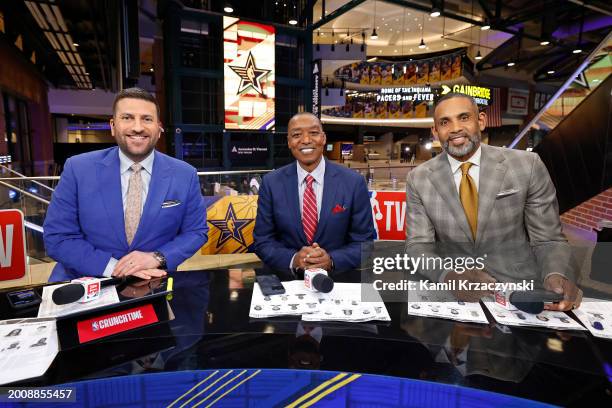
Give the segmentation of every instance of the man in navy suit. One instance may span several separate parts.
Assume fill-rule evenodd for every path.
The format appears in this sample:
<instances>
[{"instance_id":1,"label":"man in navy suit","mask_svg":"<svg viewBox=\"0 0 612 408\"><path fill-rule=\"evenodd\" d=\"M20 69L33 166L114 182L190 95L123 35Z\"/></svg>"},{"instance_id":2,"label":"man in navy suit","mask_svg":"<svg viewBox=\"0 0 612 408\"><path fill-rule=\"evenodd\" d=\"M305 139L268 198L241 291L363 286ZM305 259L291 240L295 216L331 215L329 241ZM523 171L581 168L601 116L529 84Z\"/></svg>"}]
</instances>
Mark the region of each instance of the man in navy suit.
<instances>
[{"instance_id":1,"label":"man in navy suit","mask_svg":"<svg viewBox=\"0 0 612 408\"><path fill-rule=\"evenodd\" d=\"M175 270L183 261L191 256L207 241L206 212L196 171L192 166L154 150L163 129L159 120L159 108L154 97L142 89L132 88L121 91L116 97L113 106L113 117L110 121L111 131L117 142L117 147L72 156L66 163L59 183L53 194L44 224L44 238L47 254L57 262L49 281L68 280L83 276L107 276L123 277L131 275L144 279L166 275L164 269Z\"/></svg>"},{"instance_id":2,"label":"man in navy suit","mask_svg":"<svg viewBox=\"0 0 612 408\"><path fill-rule=\"evenodd\" d=\"M374 240L374 230L368 191L363 177L357 172L323 159L323 150L326 145L326 137L319 119L310 113L299 113L292 117L288 125L288 146L297 161L265 175L259 193L258 208L254 233L255 252L266 265L279 272L297 271L317 267L337 274L360 266L362 243Z\"/></svg>"}]
</instances>

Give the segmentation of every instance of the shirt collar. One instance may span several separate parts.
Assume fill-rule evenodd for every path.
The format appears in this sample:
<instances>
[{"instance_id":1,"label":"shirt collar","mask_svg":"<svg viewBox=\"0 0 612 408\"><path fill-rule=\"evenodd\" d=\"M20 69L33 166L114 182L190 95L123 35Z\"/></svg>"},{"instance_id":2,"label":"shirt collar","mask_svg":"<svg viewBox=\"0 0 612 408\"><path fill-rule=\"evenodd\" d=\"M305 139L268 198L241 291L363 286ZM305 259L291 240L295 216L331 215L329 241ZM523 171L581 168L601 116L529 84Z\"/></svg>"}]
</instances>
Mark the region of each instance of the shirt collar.
<instances>
[{"instance_id":1,"label":"shirt collar","mask_svg":"<svg viewBox=\"0 0 612 408\"><path fill-rule=\"evenodd\" d=\"M135 162L129 158L118 148L120 164L120 174L122 174L129 170L130 168ZM140 163L145 171L152 175L152 170L154 159L154 150L144 159Z\"/></svg>"},{"instance_id":2,"label":"shirt collar","mask_svg":"<svg viewBox=\"0 0 612 408\"><path fill-rule=\"evenodd\" d=\"M456 173L460 167L464 162L459 161L447 153L448 160L451 167L452 174ZM479 146L477 150L474 153L474 154L466 161L471 163L476 166L480 166L481 156L481 146Z\"/></svg>"},{"instance_id":3,"label":"shirt collar","mask_svg":"<svg viewBox=\"0 0 612 408\"><path fill-rule=\"evenodd\" d=\"M316 168L310 173L309 173L300 166L299 162L296 161L298 179L300 184L303 183L306 176L310 174L314 179L317 183L322 184L323 182L325 170L325 160L323 157L320 162Z\"/></svg>"}]
</instances>

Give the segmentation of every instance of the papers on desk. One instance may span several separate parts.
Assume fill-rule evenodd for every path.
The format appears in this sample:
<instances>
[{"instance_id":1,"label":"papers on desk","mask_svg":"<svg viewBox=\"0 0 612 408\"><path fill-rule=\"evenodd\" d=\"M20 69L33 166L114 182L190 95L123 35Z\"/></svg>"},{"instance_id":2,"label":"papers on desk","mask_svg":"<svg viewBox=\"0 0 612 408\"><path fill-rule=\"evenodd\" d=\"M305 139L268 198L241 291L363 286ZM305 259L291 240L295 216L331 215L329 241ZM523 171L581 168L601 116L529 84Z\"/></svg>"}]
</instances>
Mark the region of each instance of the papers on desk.
<instances>
[{"instance_id":1,"label":"papers on desk","mask_svg":"<svg viewBox=\"0 0 612 408\"><path fill-rule=\"evenodd\" d=\"M0 384L5 384L27 379L39 377L45 373L53 361L59 350L55 319L15 319L0 322Z\"/></svg>"},{"instance_id":2,"label":"papers on desk","mask_svg":"<svg viewBox=\"0 0 612 408\"><path fill-rule=\"evenodd\" d=\"M481 306L478 302L469 302L457 301L450 291L432 291L416 290L408 292L408 314L416 316L431 317L448 319L462 322L485 323L489 323Z\"/></svg>"},{"instance_id":3,"label":"papers on desk","mask_svg":"<svg viewBox=\"0 0 612 408\"><path fill-rule=\"evenodd\" d=\"M519 310L513 311L509 311L495 302L493 299L485 299L483 302L497 322L503 325L512 326L535 326L558 330L587 330L564 312L552 311L545 310L536 315L527 313Z\"/></svg>"},{"instance_id":4,"label":"papers on desk","mask_svg":"<svg viewBox=\"0 0 612 408\"><path fill-rule=\"evenodd\" d=\"M39 318L46 317L59 317L112 304L119 302L118 294L115 286L108 286L101 289L99 297L96 299L86 303L75 302L64 305L56 305L52 300L52 293L58 288L62 287L63 285L43 286L42 301L39 308L38 315Z\"/></svg>"},{"instance_id":5,"label":"papers on desk","mask_svg":"<svg viewBox=\"0 0 612 408\"><path fill-rule=\"evenodd\" d=\"M583 299L579 308L574 310L573 311L576 316L587 328L593 336L603 338L612 339L612 302L590 298L583 298Z\"/></svg>"},{"instance_id":6,"label":"papers on desk","mask_svg":"<svg viewBox=\"0 0 612 408\"><path fill-rule=\"evenodd\" d=\"M379 301L373 302L361 302L361 283L335 283L334 288L331 292L326 294L317 292L312 292L306 289L302 280L283 282L286 294L278 295L264 296L256 282L254 285L249 316L253 318L265 318L290 315L301 315L304 321L332 321L359 322L375 320L390 321L389 313L378 294ZM372 300L373 293L367 298Z\"/></svg>"},{"instance_id":7,"label":"papers on desk","mask_svg":"<svg viewBox=\"0 0 612 408\"><path fill-rule=\"evenodd\" d=\"M302 315L302 320L307 321L331 321L354 322L362 322L375 320L382 321L389 321L391 320L385 305L380 296L370 285L364 285L364 287L359 283L335 283L332 291L328 293L315 293L319 301L319 308L313 313ZM362 290L372 290L364 298L371 299L376 299L376 301L361 302L362 296Z\"/></svg>"}]
</instances>

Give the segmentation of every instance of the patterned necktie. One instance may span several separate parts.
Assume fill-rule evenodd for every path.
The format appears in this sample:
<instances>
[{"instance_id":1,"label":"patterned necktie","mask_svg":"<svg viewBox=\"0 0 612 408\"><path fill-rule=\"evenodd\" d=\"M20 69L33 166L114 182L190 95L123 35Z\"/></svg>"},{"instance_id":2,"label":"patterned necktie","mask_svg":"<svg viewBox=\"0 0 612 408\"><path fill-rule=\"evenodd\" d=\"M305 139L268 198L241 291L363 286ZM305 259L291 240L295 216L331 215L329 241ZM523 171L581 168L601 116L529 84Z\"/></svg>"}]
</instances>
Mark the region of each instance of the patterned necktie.
<instances>
[{"instance_id":1,"label":"patterned necktie","mask_svg":"<svg viewBox=\"0 0 612 408\"><path fill-rule=\"evenodd\" d=\"M142 165L138 163L134 163L131 167L132 173L130 176L125 207L125 230L128 244L131 245L140 221L142 208L142 182L141 173Z\"/></svg>"},{"instance_id":2,"label":"patterned necktie","mask_svg":"<svg viewBox=\"0 0 612 408\"><path fill-rule=\"evenodd\" d=\"M475 240L477 228L478 204L478 192L474 181L468 173L472 163L466 162L460 165L462 176L459 191L460 199L469 224L472 232L473 239Z\"/></svg>"},{"instance_id":3,"label":"patterned necktie","mask_svg":"<svg viewBox=\"0 0 612 408\"><path fill-rule=\"evenodd\" d=\"M316 198L313 187L314 178L310 175L306 175L306 181L307 185L303 194L303 208L302 219L303 229L309 244L312 244L317 227L318 220L317 211L317 205Z\"/></svg>"}]
</instances>

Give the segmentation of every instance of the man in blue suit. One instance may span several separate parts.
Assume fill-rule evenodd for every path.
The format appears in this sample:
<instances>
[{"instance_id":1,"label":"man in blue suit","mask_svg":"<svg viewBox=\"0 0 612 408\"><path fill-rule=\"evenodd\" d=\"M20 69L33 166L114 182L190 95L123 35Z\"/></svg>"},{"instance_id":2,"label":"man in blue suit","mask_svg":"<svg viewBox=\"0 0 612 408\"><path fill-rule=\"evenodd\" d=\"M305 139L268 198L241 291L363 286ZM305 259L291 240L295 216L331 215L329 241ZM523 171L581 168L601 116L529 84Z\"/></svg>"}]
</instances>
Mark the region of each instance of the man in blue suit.
<instances>
[{"instance_id":1,"label":"man in blue suit","mask_svg":"<svg viewBox=\"0 0 612 408\"><path fill-rule=\"evenodd\" d=\"M359 267L361 260L361 248L363 243L374 240L374 230L368 191L363 177L354 171L323 159L323 150L326 145L326 137L319 119L310 113L299 113L292 117L288 125L288 146L297 161L265 175L259 193L258 208L254 233L255 252L266 265L279 272L292 272L319 267L335 274Z\"/></svg>"},{"instance_id":2,"label":"man in blue suit","mask_svg":"<svg viewBox=\"0 0 612 408\"><path fill-rule=\"evenodd\" d=\"M184 162L170 157L155 150L155 146L163 129L159 120L159 108L154 97L142 89L131 88L122 91L116 96L113 106L113 117L110 121L111 131L119 146L73 156L66 163L60 181L54 192L44 223L44 238L47 254L57 262L49 281L61 281L86 276L108 276L123 277L131 275L144 279L166 275L164 269L175 270L183 261L191 256L207 241L206 212L196 170Z\"/></svg>"}]
</instances>

